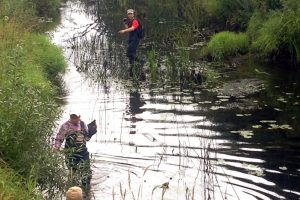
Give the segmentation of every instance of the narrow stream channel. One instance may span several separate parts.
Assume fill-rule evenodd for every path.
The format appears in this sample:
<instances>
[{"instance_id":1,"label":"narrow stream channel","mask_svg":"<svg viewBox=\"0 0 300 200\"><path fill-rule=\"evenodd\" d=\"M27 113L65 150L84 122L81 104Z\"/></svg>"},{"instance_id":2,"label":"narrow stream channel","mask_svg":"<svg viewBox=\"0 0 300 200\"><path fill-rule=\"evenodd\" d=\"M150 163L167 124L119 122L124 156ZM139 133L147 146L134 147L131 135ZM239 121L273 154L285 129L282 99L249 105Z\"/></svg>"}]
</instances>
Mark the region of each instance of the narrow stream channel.
<instances>
[{"instance_id":1,"label":"narrow stream channel","mask_svg":"<svg viewBox=\"0 0 300 200\"><path fill-rule=\"evenodd\" d=\"M240 103L224 97L218 97L206 90L202 90L192 93L187 90L181 91L177 88L134 89L128 88L124 82L112 78L105 84L94 81L82 72L78 72L74 62L78 55L70 45L69 40L85 30L87 24L91 24L95 21L95 17L87 13L83 5L75 1L68 1L62 9L61 18L61 24L51 34L54 43L62 47L68 63L68 70L64 77L65 82L68 93L65 99L64 112L61 118L61 122L66 121L70 112L80 112L82 118L86 123L96 118L98 125L98 132L87 145L92 157L92 167L93 173L91 199L104 200L121 199L121 193L127 197L123 199L163 199L177 200L194 199L236 199L240 200L263 199L300 199L300 188L299 139L291 139L281 132L267 133L269 120L274 120L275 115L269 108L249 110L243 113L236 109L226 110L227 106ZM86 35L93 35L98 30L90 29ZM295 106L300 99L296 94ZM259 101L263 98L257 97L255 101ZM292 135L297 133L290 131Z\"/></svg>"}]
</instances>

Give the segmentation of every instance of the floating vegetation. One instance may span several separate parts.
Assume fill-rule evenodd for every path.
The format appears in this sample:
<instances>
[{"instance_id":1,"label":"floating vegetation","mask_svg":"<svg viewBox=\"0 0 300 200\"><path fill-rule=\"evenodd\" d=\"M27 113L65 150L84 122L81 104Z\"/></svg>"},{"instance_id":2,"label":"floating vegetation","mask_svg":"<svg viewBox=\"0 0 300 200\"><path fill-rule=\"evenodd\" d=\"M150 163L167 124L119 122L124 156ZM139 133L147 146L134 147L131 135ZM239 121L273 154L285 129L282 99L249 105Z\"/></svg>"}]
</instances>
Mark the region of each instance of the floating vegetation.
<instances>
[{"instance_id":1,"label":"floating vegetation","mask_svg":"<svg viewBox=\"0 0 300 200\"><path fill-rule=\"evenodd\" d=\"M273 124L269 124L270 127L267 129L272 130L278 129L287 130L293 130L293 128L289 125L288 124L282 125Z\"/></svg>"},{"instance_id":2,"label":"floating vegetation","mask_svg":"<svg viewBox=\"0 0 300 200\"><path fill-rule=\"evenodd\" d=\"M217 162L218 164L222 165L226 163L224 159L218 159Z\"/></svg>"},{"instance_id":3,"label":"floating vegetation","mask_svg":"<svg viewBox=\"0 0 300 200\"><path fill-rule=\"evenodd\" d=\"M252 128L257 129L263 128L262 127L262 125L253 125Z\"/></svg>"},{"instance_id":4,"label":"floating vegetation","mask_svg":"<svg viewBox=\"0 0 300 200\"><path fill-rule=\"evenodd\" d=\"M212 104L212 101L204 101L202 102L197 102L200 104Z\"/></svg>"},{"instance_id":5,"label":"floating vegetation","mask_svg":"<svg viewBox=\"0 0 300 200\"><path fill-rule=\"evenodd\" d=\"M231 97L229 96L217 96L217 98L222 99L229 99Z\"/></svg>"},{"instance_id":6,"label":"floating vegetation","mask_svg":"<svg viewBox=\"0 0 300 200\"><path fill-rule=\"evenodd\" d=\"M283 103L287 103L287 100L282 97L280 98L279 98L276 100Z\"/></svg>"},{"instance_id":7,"label":"floating vegetation","mask_svg":"<svg viewBox=\"0 0 300 200\"><path fill-rule=\"evenodd\" d=\"M274 108L275 111L282 112L283 110L279 108Z\"/></svg>"},{"instance_id":8,"label":"floating vegetation","mask_svg":"<svg viewBox=\"0 0 300 200\"><path fill-rule=\"evenodd\" d=\"M213 106L209 109L213 110L226 109L226 107L222 106Z\"/></svg>"},{"instance_id":9,"label":"floating vegetation","mask_svg":"<svg viewBox=\"0 0 300 200\"><path fill-rule=\"evenodd\" d=\"M252 138L252 137L254 134L252 130L241 130L239 131L231 131L231 133L236 133L245 138L245 139L249 139Z\"/></svg>"},{"instance_id":10,"label":"floating vegetation","mask_svg":"<svg viewBox=\"0 0 300 200\"><path fill-rule=\"evenodd\" d=\"M268 124L270 124L268 123L273 124L278 122L274 120L261 120L260 123Z\"/></svg>"},{"instance_id":11,"label":"floating vegetation","mask_svg":"<svg viewBox=\"0 0 300 200\"><path fill-rule=\"evenodd\" d=\"M285 171L287 170L287 167L285 166L280 166L279 169Z\"/></svg>"},{"instance_id":12,"label":"floating vegetation","mask_svg":"<svg viewBox=\"0 0 300 200\"><path fill-rule=\"evenodd\" d=\"M236 114L237 117L247 117L252 116L252 114Z\"/></svg>"},{"instance_id":13,"label":"floating vegetation","mask_svg":"<svg viewBox=\"0 0 300 200\"><path fill-rule=\"evenodd\" d=\"M228 102L230 100L228 99L220 99L221 102Z\"/></svg>"},{"instance_id":14,"label":"floating vegetation","mask_svg":"<svg viewBox=\"0 0 300 200\"><path fill-rule=\"evenodd\" d=\"M253 171L249 172L249 174L254 175L260 177L265 176L264 171L261 169L260 169Z\"/></svg>"}]
</instances>

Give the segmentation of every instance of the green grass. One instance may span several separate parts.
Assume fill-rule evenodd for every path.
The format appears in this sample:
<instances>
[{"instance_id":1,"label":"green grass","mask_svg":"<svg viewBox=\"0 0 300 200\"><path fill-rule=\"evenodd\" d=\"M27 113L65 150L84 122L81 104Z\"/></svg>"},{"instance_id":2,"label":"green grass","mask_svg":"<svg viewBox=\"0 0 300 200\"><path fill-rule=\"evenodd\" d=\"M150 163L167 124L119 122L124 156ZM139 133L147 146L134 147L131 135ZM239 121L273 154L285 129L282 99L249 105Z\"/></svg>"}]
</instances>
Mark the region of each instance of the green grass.
<instances>
[{"instance_id":1,"label":"green grass","mask_svg":"<svg viewBox=\"0 0 300 200\"><path fill-rule=\"evenodd\" d=\"M300 41L299 37L300 33L300 2L298 6L291 8L286 8L282 11L273 12L268 14L264 20L255 21L257 20L250 20L248 29L248 33L252 38L252 50L257 53L264 56L269 56L279 54L284 51L288 50L289 54L300 64Z\"/></svg>"},{"instance_id":2,"label":"green grass","mask_svg":"<svg viewBox=\"0 0 300 200\"><path fill-rule=\"evenodd\" d=\"M1 179L0 186L0 199L7 200L41 200L43 199L41 193L40 193L35 189L36 185L35 181L27 181L23 179L20 175L16 174L13 170L6 167L0 167L0 181ZM4 165L6 164L1 164Z\"/></svg>"},{"instance_id":3,"label":"green grass","mask_svg":"<svg viewBox=\"0 0 300 200\"><path fill-rule=\"evenodd\" d=\"M64 190L66 173L63 167L63 159L58 154L54 154L48 142L60 112L60 107L55 100L60 84L60 75L65 72L66 64L61 49L52 44L46 35L33 32L36 23L35 6L26 0L17 1L2 0L3 5L0 9L4 14L0 20L0 124L0 195L1 199L40 199L34 193L40 194L40 191L46 191L49 197Z\"/></svg>"},{"instance_id":4,"label":"green grass","mask_svg":"<svg viewBox=\"0 0 300 200\"><path fill-rule=\"evenodd\" d=\"M244 33L236 33L225 31L226 32L221 32L214 35L208 44L207 49L207 53L212 56L215 60L222 60L226 58L228 56L233 56L239 54L244 54L248 51L249 45L249 40L248 36Z\"/></svg>"}]
</instances>

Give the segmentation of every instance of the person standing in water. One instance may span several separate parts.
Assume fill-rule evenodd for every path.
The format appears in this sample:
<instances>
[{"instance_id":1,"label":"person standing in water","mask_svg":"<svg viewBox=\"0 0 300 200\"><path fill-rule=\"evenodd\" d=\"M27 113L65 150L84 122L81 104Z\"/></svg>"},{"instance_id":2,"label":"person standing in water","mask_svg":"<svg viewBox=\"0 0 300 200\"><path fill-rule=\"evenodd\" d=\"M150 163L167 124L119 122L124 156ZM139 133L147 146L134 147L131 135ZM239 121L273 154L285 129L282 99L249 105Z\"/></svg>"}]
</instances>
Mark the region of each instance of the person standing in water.
<instances>
[{"instance_id":1,"label":"person standing in water","mask_svg":"<svg viewBox=\"0 0 300 200\"><path fill-rule=\"evenodd\" d=\"M88 128L84 122L80 119L80 115L76 114L71 114L70 119L63 124L60 129L56 136L55 140L54 149L59 150L64 140L65 140L65 154L66 164L70 172L71 176L78 174L81 180L81 185L85 190L89 190L92 173L90 166L90 161L89 154L88 150L86 146L86 141L89 141L91 137Z\"/></svg>"},{"instance_id":2,"label":"person standing in water","mask_svg":"<svg viewBox=\"0 0 300 200\"><path fill-rule=\"evenodd\" d=\"M129 60L130 66L130 76L134 75L133 74L133 66L135 62L137 57L136 55L138 46L141 39L141 36L140 31L141 25L139 22L139 20L135 19L134 12L134 10L132 9L128 9L127 12L127 18L123 19L125 29L119 31L119 33L123 34L125 33L129 33L128 45L127 50L127 56Z\"/></svg>"}]
</instances>

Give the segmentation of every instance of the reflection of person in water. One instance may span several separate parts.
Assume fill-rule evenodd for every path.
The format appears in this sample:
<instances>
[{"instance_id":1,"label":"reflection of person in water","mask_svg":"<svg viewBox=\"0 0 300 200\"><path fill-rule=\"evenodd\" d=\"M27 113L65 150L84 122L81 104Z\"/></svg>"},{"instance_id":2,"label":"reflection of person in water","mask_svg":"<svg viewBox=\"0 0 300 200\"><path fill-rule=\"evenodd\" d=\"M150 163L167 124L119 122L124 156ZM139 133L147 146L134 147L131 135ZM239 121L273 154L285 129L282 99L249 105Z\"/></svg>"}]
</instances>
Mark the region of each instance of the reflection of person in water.
<instances>
[{"instance_id":1,"label":"reflection of person in water","mask_svg":"<svg viewBox=\"0 0 300 200\"><path fill-rule=\"evenodd\" d=\"M137 121L141 121L141 119L139 119L134 115L139 114L140 114L144 112L144 109L140 109L145 105L145 102L141 100L141 96L139 92L137 91L132 91L128 94L130 94L129 100L128 111L127 109L127 114L130 115L131 128L135 128L135 124ZM133 131L130 131L131 134L135 134L137 132Z\"/></svg>"}]
</instances>

